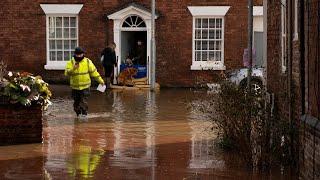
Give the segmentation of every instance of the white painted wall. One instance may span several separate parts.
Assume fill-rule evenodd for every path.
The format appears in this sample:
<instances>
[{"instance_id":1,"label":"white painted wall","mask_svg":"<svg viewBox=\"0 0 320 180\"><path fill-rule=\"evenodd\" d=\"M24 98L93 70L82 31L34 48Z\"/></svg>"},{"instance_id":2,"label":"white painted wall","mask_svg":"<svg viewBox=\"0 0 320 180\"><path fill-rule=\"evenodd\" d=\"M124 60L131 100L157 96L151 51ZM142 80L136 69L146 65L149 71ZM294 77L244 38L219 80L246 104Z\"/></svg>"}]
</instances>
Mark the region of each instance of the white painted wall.
<instances>
[{"instance_id":1,"label":"white painted wall","mask_svg":"<svg viewBox=\"0 0 320 180\"><path fill-rule=\"evenodd\" d=\"M264 31L263 20L263 16L255 16L253 19L253 31L256 32L262 32Z\"/></svg>"}]
</instances>

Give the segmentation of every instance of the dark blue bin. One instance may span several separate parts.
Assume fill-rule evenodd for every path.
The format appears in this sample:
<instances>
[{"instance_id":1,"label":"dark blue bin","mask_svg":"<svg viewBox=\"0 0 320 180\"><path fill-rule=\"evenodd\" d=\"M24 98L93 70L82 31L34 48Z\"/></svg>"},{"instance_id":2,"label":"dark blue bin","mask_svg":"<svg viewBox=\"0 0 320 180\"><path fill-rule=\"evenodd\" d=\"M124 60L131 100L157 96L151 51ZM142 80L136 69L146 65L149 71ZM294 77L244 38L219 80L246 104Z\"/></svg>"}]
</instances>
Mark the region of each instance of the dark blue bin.
<instances>
[{"instance_id":1,"label":"dark blue bin","mask_svg":"<svg viewBox=\"0 0 320 180\"><path fill-rule=\"evenodd\" d=\"M128 66L124 64L121 64L120 67L120 72L129 67L132 67L137 69L138 71L136 76L134 76L134 78L138 78L137 79L146 77L147 75L147 67L143 65L136 65Z\"/></svg>"}]
</instances>

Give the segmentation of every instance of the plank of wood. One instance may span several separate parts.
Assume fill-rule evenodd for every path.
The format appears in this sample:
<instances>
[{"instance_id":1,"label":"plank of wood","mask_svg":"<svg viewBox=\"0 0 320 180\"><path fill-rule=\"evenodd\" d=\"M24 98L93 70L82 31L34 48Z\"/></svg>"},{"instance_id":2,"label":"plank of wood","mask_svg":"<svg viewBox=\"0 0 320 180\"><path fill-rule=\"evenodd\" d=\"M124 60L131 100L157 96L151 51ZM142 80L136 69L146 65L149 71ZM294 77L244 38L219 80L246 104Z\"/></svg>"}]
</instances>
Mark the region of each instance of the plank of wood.
<instances>
[{"instance_id":1,"label":"plank of wood","mask_svg":"<svg viewBox=\"0 0 320 180\"><path fill-rule=\"evenodd\" d=\"M136 85L132 87L126 86L111 85L111 89L122 90L133 90L146 89L150 89L151 87L150 85L146 84L136 84ZM156 89L160 89L160 86L157 82L156 85Z\"/></svg>"}]
</instances>

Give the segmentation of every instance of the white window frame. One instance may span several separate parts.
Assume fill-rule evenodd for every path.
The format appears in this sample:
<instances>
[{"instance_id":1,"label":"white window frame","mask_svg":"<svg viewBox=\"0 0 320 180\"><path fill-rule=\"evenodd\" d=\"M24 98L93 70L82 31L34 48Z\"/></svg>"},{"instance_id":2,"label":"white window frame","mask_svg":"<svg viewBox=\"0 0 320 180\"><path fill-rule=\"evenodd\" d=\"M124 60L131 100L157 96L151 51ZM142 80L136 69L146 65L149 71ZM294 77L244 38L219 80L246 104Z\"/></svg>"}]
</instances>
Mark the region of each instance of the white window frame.
<instances>
[{"instance_id":1,"label":"white window frame","mask_svg":"<svg viewBox=\"0 0 320 180\"><path fill-rule=\"evenodd\" d=\"M192 61L191 70L226 70L226 66L224 64L224 55L225 49L224 45L225 37L225 16L228 11L229 11L230 7L231 6L188 6L188 8L191 13L193 17L192 40ZM200 18L198 19L207 18L218 18L222 19L222 34L221 53L221 61L196 61L195 54L195 33L196 19Z\"/></svg>"},{"instance_id":2,"label":"white window frame","mask_svg":"<svg viewBox=\"0 0 320 180\"><path fill-rule=\"evenodd\" d=\"M67 61L50 61L50 56L49 37L49 17L76 17L76 28L77 38L76 36L77 42L77 47L79 44L79 22L78 24L79 17L78 15L83 6L82 4L40 4L41 8L42 8L46 15L46 49L47 53L46 60L46 65L43 67L47 70L64 70L64 69L66 65Z\"/></svg>"},{"instance_id":3,"label":"white window frame","mask_svg":"<svg viewBox=\"0 0 320 180\"><path fill-rule=\"evenodd\" d=\"M287 35L287 15L286 4L286 0L281 0L281 67L282 73L285 73L287 69L287 41L286 43Z\"/></svg>"},{"instance_id":4,"label":"white window frame","mask_svg":"<svg viewBox=\"0 0 320 180\"><path fill-rule=\"evenodd\" d=\"M295 12L294 16L295 14L294 25L294 41L297 41L299 39L298 30L298 13L299 7L298 9L299 5L298 4L298 0L295 0L294 8L295 10Z\"/></svg>"}]
</instances>

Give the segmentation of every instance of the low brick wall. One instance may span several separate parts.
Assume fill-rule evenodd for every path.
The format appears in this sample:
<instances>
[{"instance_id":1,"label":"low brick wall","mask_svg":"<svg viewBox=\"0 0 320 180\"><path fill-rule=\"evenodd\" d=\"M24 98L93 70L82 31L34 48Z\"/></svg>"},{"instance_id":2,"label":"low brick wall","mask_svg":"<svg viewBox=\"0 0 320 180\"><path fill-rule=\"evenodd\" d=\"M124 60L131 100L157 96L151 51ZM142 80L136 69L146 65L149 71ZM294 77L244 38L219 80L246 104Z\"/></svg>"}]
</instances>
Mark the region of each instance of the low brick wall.
<instances>
[{"instance_id":1,"label":"low brick wall","mask_svg":"<svg viewBox=\"0 0 320 180\"><path fill-rule=\"evenodd\" d=\"M37 105L33 105L30 107L24 107L21 105L0 105L0 145L26 144L29 143L42 143L42 110L41 106Z\"/></svg>"},{"instance_id":2,"label":"low brick wall","mask_svg":"<svg viewBox=\"0 0 320 180\"><path fill-rule=\"evenodd\" d=\"M301 136L301 146L302 144L300 159L300 179L306 179L304 180L315 179L320 179L320 120L314 117L310 116L303 116L302 119L302 127L300 138Z\"/></svg>"}]
</instances>

